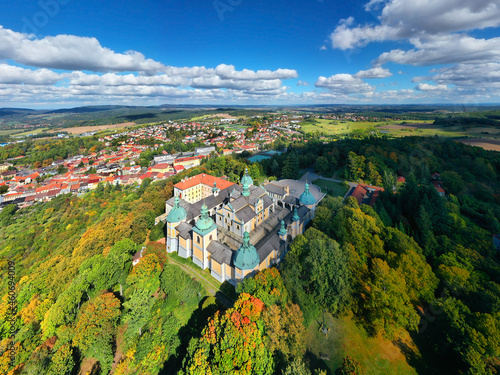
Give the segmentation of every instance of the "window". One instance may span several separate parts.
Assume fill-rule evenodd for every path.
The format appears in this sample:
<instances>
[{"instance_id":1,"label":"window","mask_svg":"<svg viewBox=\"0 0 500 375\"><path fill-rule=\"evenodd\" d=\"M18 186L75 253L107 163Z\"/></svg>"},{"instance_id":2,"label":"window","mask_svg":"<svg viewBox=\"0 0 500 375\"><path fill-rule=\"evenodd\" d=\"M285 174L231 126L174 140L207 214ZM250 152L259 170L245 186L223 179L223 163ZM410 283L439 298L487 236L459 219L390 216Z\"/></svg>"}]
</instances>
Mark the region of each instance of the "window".
<instances>
[{"instance_id":1,"label":"window","mask_svg":"<svg viewBox=\"0 0 500 375\"><path fill-rule=\"evenodd\" d=\"M240 226L238 225L236 225L237 230L240 230Z\"/></svg>"},{"instance_id":2,"label":"window","mask_svg":"<svg viewBox=\"0 0 500 375\"><path fill-rule=\"evenodd\" d=\"M200 237L198 236L196 236L197 240L197 243L200 244L201 240L200 242Z\"/></svg>"},{"instance_id":3,"label":"window","mask_svg":"<svg viewBox=\"0 0 500 375\"><path fill-rule=\"evenodd\" d=\"M210 235L209 238L210 242L212 239L212 235Z\"/></svg>"}]
</instances>

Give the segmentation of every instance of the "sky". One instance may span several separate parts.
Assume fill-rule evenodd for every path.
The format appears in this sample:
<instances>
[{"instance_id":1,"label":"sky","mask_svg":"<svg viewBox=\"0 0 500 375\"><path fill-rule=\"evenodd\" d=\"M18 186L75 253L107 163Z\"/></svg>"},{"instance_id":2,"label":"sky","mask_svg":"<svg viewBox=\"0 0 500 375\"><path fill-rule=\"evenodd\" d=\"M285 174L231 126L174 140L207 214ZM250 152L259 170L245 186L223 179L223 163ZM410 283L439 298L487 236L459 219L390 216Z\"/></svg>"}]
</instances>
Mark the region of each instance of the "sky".
<instances>
[{"instance_id":1,"label":"sky","mask_svg":"<svg viewBox=\"0 0 500 375\"><path fill-rule=\"evenodd\" d=\"M378 104L407 104L452 103L464 106L485 103L500 103L500 0L350 0L346 1L322 0L143 0L139 1L109 0L18 0L2 2L0 16L0 107L39 108L64 108L88 105L150 105L173 104L247 105Z\"/></svg>"}]
</instances>

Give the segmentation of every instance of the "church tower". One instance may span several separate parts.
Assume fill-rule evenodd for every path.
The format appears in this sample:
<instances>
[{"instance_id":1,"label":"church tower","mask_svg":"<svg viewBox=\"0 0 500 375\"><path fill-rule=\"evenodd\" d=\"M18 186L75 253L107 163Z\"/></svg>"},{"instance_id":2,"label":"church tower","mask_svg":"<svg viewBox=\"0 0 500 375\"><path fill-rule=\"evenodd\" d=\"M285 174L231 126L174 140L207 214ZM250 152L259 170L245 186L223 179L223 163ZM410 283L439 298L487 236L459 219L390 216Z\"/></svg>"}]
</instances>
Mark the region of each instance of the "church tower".
<instances>
[{"instance_id":1,"label":"church tower","mask_svg":"<svg viewBox=\"0 0 500 375\"><path fill-rule=\"evenodd\" d=\"M178 232L176 228L180 223L185 220L187 215L186 211L180 204L180 200L177 195L174 200L174 206L167 216L167 226L166 247L167 253L178 252Z\"/></svg>"},{"instance_id":2,"label":"church tower","mask_svg":"<svg viewBox=\"0 0 500 375\"><path fill-rule=\"evenodd\" d=\"M209 263L207 247L208 247L211 241L217 240L217 226L209 215L207 206L204 203L201 209L201 215L196 224L192 229L193 233L193 237L192 241L193 245L193 262L204 269L210 266Z\"/></svg>"},{"instance_id":3,"label":"church tower","mask_svg":"<svg viewBox=\"0 0 500 375\"><path fill-rule=\"evenodd\" d=\"M295 207L293 216L292 217L291 228L292 226L292 239L296 237L297 235L301 233L300 230L300 217L299 219L297 208Z\"/></svg>"},{"instance_id":4,"label":"church tower","mask_svg":"<svg viewBox=\"0 0 500 375\"><path fill-rule=\"evenodd\" d=\"M241 180L241 182L243 189L242 195L246 197L248 197L250 194L250 186L253 185L253 180L249 174L248 173L248 168L245 168L245 173Z\"/></svg>"},{"instance_id":5,"label":"church tower","mask_svg":"<svg viewBox=\"0 0 500 375\"><path fill-rule=\"evenodd\" d=\"M316 206L316 200L313 195L310 191L309 186L310 185L306 182L304 191L300 197L299 200L300 204L303 205L307 207L311 210L312 214L312 218L314 218L314 213Z\"/></svg>"},{"instance_id":6,"label":"church tower","mask_svg":"<svg viewBox=\"0 0 500 375\"><path fill-rule=\"evenodd\" d=\"M243 237L243 243L240 247L235 253L233 262L235 270L235 275L237 280L245 278L249 274L260 264L260 258L258 253L255 247L250 244L250 235L246 230Z\"/></svg>"}]
</instances>

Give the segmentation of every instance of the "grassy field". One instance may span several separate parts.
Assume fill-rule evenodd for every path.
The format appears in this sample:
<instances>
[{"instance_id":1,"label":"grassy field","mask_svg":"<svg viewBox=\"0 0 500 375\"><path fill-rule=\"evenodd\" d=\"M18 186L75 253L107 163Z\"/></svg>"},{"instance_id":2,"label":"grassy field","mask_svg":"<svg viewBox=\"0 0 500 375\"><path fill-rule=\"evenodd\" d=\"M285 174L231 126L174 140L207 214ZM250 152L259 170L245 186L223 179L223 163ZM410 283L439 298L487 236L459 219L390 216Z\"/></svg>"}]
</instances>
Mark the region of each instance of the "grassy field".
<instances>
[{"instance_id":1,"label":"grassy field","mask_svg":"<svg viewBox=\"0 0 500 375\"><path fill-rule=\"evenodd\" d=\"M346 193L348 189L348 187L344 186L341 184L336 182L320 179L319 179L312 182L314 185L319 186L322 190L322 192L326 192L328 194L332 196L339 196L343 197Z\"/></svg>"},{"instance_id":2,"label":"grassy field","mask_svg":"<svg viewBox=\"0 0 500 375\"><path fill-rule=\"evenodd\" d=\"M4 136L11 135L18 133L22 131L21 129L11 129L7 130L0 130L0 136Z\"/></svg>"},{"instance_id":3,"label":"grassy field","mask_svg":"<svg viewBox=\"0 0 500 375\"><path fill-rule=\"evenodd\" d=\"M317 362L316 365L324 366L329 369L329 374L334 374L336 369L340 367L345 356L349 355L359 362L364 371L364 375L417 375L416 371L407 363L406 358L399 348L391 342L380 337L370 337L362 327L357 326L351 317L335 318L329 314L325 314L325 322L330 329L326 337L319 330L320 322L313 321L308 328L307 335L308 350L312 353ZM411 348L416 350L414 345L408 337L404 342Z\"/></svg>"},{"instance_id":4,"label":"grassy field","mask_svg":"<svg viewBox=\"0 0 500 375\"><path fill-rule=\"evenodd\" d=\"M432 120L424 121L406 121L362 122L357 122L321 119L317 119L315 123L307 123L302 124L302 128L306 133L321 132L331 135L347 134L355 130L368 130L373 129L396 137L409 135L450 137L454 138L463 137L488 138L500 137L500 128L486 126L480 127L450 126L434 126Z\"/></svg>"},{"instance_id":5,"label":"grassy field","mask_svg":"<svg viewBox=\"0 0 500 375\"><path fill-rule=\"evenodd\" d=\"M363 130L376 129L379 127L394 125L400 125L401 121L368 122L361 122L333 120L321 119L316 119L316 123L308 123L308 122L301 124L303 130L307 133L316 132L323 132L329 135L346 134L355 130ZM416 121L413 123L428 124L434 122L432 121ZM410 123L408 120L406 123Z\"/></svg>"},{"instance_id":6,"label":"grassy field","mask_svg":"<svg viewBox=\"0 0 500 375\"><path fill-rule=\"evenodd\" d=\"M133 126L136 125L134 122L129 122L125 123L109 125L88 126L78 127L71 127L52 130L49 132L56 133L64 131L74 135L81 134L88 132L95 132L105 130L111 130L109 129L115 130Z\"/></svg>"},{"instance_id":7,"label":"grassy field","mask_svg":"<svg viewBox=\"0 0 500 375\"><path fill-rule=\"evenodd\" d=\"M18 137L27 136L35 134L38 134L50 128L37 128L32 130L22 132L22 133L13 134L13 136Z\"/></svg>"},{"instance_id":8,"label":"grassy field","mask_svg":"<svg viewBox=\"0 0 500 375\"><path fill-rule=\"evenodd\" d=\"M212 290L219 290L221 285L219 282L210 275L210 271L206 270L203 270L199 267L190 259L186 259L181 257L174 253L168 254L168 258L169 257L178 263L182 263L196 273L197 275L196 279L202 284L207 291Z\"/></svg>"},{"instance_id":9,"label":"grassy field","mask_svg":"<svg viewBox=\"0 0 500 375\"><path fill-rule=\"evenodd\" d=\"M458 141L465 144L469 144L469 145L481 147L487 150L499 151L500 153L500 139L495 139L473 138L467 138L469 139L459 140Z\"/></svg>"}]
</instances>

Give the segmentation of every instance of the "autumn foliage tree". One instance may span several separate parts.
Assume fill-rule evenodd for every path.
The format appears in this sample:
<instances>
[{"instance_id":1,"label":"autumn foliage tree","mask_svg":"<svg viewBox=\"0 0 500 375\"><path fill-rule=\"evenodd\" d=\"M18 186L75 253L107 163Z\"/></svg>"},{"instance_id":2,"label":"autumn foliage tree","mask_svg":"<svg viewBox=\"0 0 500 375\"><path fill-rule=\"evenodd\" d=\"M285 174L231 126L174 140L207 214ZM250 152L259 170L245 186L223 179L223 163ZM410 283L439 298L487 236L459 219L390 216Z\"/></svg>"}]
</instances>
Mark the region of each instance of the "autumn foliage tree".
<instances>
[{"instance_id":1,"label":"autumn foliage tree","mask_svg":"<svg viewBox=\"0 0 500 375\"><path fill-rule=\"evenodd\" d=\"M109 371L113 357L113 340L117 322L120 315L120 301L111 293L107 293L98 296L88 302L84 305L75 325L75 335L73 339L73 345L79 348L82 353L87 357L92 357L98 359L104 372Z\"/></svg>"},{"instance_id":2,"label":"autumn foliage tree","mask_svg":"<svg viewBox=\"0 0 500 375\"><path fill-rule=\"evenodd\" d=\"M250 294L264 302L267 307L276 304L286 304L288 297L288 293L283 283L283 281L277 269L273 267L274 268L268 268L258 273L253 277L244 279L237 287L237 292Z\"/></svg>"},{"instance_id":3,"label":"autumn foliage tree","mask_svg":"<svg viewBox=\"0 0 500 375\"><path fill-rule=\"evenodd\" d=\"M187 356L184 361L182 374L203 375L229 374L242 375L260 374L259 375L273 374L274 365L272 355L264 343L263 335L257 323L264 308L264 303L258 299L246 293L241 293L233 308L229 309L224 313L218 311L203 330L200 338L191 340L188 350Z\"/></svg>"}]
</instances>

